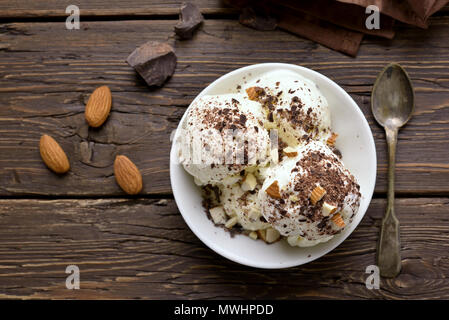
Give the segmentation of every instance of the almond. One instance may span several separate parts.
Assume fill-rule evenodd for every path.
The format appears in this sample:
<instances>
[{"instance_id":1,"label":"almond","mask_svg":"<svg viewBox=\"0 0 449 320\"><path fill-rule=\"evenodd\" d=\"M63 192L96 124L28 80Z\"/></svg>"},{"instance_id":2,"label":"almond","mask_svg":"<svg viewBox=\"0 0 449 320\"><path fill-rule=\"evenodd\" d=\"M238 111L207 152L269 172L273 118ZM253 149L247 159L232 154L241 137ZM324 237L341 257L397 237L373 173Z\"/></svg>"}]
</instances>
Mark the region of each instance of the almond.
<instances>
[{"instance_id":1,"label":"almond","mask_svg":"<svg viewBox=\"0 0 449 320\"><path fill-rule=\"evenodd\" d=\"M243 191L253 191L255 188L257 184L257 180L255 176L253 174L249 173L248 173L242 182L241 187Z\"/></svg>"},{"instance_id":2,"label":"almond","mask_svg":"<svg viewBox=\"0 0 449 320\"><path fill-rule=\"evenodd\" d=\"M67 172L70 168L70 164L66 155L64 151L58 143L51 137L47 135L43 135L40 140L40 144L39 145L41 158L48 167L48 168L57 173L63 173Z\"/></svg>"},{"instance_id":3,"label":"almond","mask_svg":"<svg viewBox=\"0 0 449 320\"><path fill-rule=\"evenodd\" d=\"M114 162L114 173L116 180L119 185L126 193L131 194L138 194L142 189L142 178L141 174L138 169L135 165L130 159L123 155L118 155Z\"/></svg>"},{"instance_id":4,"label":"almond","mask_svg":"<svg viewBox=\"0 0 449 320\"><path fill-rule=\"evenodd\" d=\"M277 148L272 148L270 151L270 156L272 164L277 164L279 161L279 153Z\"/></svg>"},{"instance_id":5,"label":"almond","mask_svg":"<svg viewBox=\"0 0 449 320\"><path fill-rule=\"evenodd\" d=\"M276 230L272 228L268 228L267 230L266 228L266 237L265 241L268 243L272 243L280 239L280 233Z\"/></svg>"},{"instance_id":6,"label":"almond","mask_svg":"<svg viewBox=\"0 0 449 320\"><path fill-rule=\"evenodd\" d=\"M220 224L225 224L227 220L225 210L224 212L223 206L216 206L218 207L211 208L209 211L210 215L212 218L215 224L219 225Z\"/></svg>"},{"instance_id":7,"label":"almond","mask_svg":"<svg viewBox=\"0 0 449 320\"><path fill-rule=\"evenodd\" d=\"M86 120L91 127L98 127L102 125L105 121L110 113L112 100L111 93L110 89L106 86L101 86L94 91L91 95L87 103L85 110L85 116Z\"/></svg>"},{"instance_id":8,"label":"almond","mask_svg":"<svg viewBox=\"0 0 449 320\"><path fill-rule=\"evenodd\" d=\"M293 202L298 202L300 199L295 195L293 194L289 196L289 200Z\"/></svg>"},{"instance_id":9,"label":"almond","mask_svg":"<svg viewBox=\"0 0 449 320\"><path fill-rule=\"evenodd\" d=\"M279 189L278 181L276 180L266 189L266 193L273 198L280 199L281 197Z\"/></svg>"},{"instance_id":10,"label":"almond","mask_svg":"<svg viewBox=\"0 0 449 320\"><path fill-rule=\"evenodd\" d=\"M345 226L344 220L343 219L341 215L339 214L341 213L337 213L333 216L332 216L331 220L338 226L342 228Z\"/></svg>"},{"instance_id":11,"label":"almond","mask_svg":"<svg viewBox=\"0 0 449 320\"><path fill-rule=\"evenodd\" d=\"M253 231L249 233L249 237L254 240L257 240L258 236L258 233L255 231Z\"/></svg>"},{"instance_id":12,"label":"almond","mask_svg":"<svg viewBox=\"0 0 449 320\"><path fill-rule=\"evenodd\" d=\"M310 198L312 205L316 205L316 203L322 199L326 193L326 190L324 189L320 186L316 186L312 191Z\"/></svg>"},{"instance_id":13,"label":"almond","mask_svg":"<svg viewBox=\"0 0 449 320\"><path fill-rule=\"evenodd\" d=\"M259 229L261 230L257 230L257 232L258 238L263 239L261 240L266 241L266 230L264 229Z\"/></svg>"},{"instance_id":14,"label":"almond","mask_svg":"<svg viewBox=\"0 0 449 320\"><path fill-rule=\"evenodd\" d=\"M289 147L287 147L283 149L283 152L287 157L292 158L290 157L295 157L299 154L298 153L295 148Z\"/></svg>"},{"instance_id":15,"label":"almond","mask_svg":"<svg viewBox=\"0 0 449 320\"><path fill-rule=\"evenodd\" d=\"M264 94L264 89L260 87L251 87L246 89L246 92L250 100L257 101L260 96Z\"/></svg>"},{"instance_id":16,"label":"almond","mask_svg":"<svg viewBox=\"0 0 449 320\"><path fill-rule=\"evenodd\" d=\"M333 134L327 139L327 144L330 146L334 146L337 138L338 136L339 135L335 133L331 133Z\"/></svg>"},{"instance_id":17,"label":"almond","mask_svg":"<svg viewBox=\"0 0 449 320\"><path fill-rule=\"evenodd\" d=\"M235 216L231 218L225 223L225 227L229 229L230 229L238 223L238 218Z\"/></svg>"},{"instance_id":18,"label":"almond","mask_svg":"<svg viewBox=\"0 0 449 320\"><path fill-rule=\"evenodd\" d=\"M337 211L337 207L333 205L326 202L324 202L322 208L322 212L323 216L328 216L336 212Z\"/></svg>"}]
</instances>

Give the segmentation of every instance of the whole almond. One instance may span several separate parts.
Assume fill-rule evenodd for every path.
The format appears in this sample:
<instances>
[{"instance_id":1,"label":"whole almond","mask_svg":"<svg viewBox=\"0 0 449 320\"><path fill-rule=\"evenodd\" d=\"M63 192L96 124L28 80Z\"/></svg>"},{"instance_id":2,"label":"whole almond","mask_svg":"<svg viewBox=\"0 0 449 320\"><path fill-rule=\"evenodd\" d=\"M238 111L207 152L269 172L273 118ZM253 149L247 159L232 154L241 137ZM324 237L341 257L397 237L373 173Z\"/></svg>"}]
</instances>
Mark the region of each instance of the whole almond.
<instances>
[{"instance_id":1,"label":"whole almond","mask_svg":"<svg viewBox=\"0 0 449 320\"><path fill-rule=\"evenodd\" d=\"M47 135L43 135L40 140L40 144L39 145L41 158L48 167L48 168L57 173L63 173L67 172L70 168L70 164L66 155L64 151L58 143L51 137Z\"/></svg>"},{"instance_id":2,"label":"whole almond","mask_svg":"<svg viewBox=\"0 0 449 320\"><path fill-rule=\"evenodd\" d=\"M114 173L116 180L119 185L126 193L131 194L138 194L142 189L142 177L140 172L133 162L127 157L122 155L118 155L114 162Z\"/></svg>"},{"instance_id":3,"label":"whole almond","mask_svg":"<svg viewBox=\"0 0 449 320\"><path fill-rule=\"evenodd\" d=\"M99 127L104 123L108 116L111 110L112 98L110 89L106 86L101 86L94 91L89 98L85 110L85 116L86 120L91 127Z\"/></svg>"}]
</instances>

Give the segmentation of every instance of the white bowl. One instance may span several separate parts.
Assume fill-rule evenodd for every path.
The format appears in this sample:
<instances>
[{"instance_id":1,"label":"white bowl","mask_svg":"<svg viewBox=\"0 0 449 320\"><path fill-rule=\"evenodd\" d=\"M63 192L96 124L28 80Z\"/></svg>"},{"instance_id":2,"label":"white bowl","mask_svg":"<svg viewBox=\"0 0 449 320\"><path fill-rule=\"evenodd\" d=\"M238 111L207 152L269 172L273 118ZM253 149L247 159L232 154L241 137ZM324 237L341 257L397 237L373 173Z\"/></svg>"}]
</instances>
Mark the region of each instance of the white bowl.
<instances>
[{"instance_id":1,"label":"white bowl","mask_svg":"<svg viewBox=\"0 0 449 320\"><path fill-rule=\"evenodd\" d=\"M268 245L261 241L255 241L244 235L238 235L231 237L229 233L222 229L217 227L208 218L202 206L202 199L199 188L195 185L193 179L176 160L176 148L172 144L170 167L170 173L171 183L176 203L186 223L201 241L217 253L235 262L252 267L271 269L298 266L314 260L328 253L340 244L352 233L364 216L372 197L376 178L376 154L374 140L369 126L363 114L356 103L343 89L330 79L321 74L309 69L295 65L278 63L265 63L240 68L221 77L212 83L199 94L194 101L204 95L229 93L237 91L236 87L259 76L266 72L277 70L290 70L314 81L328 101L332 116L332 129L339 134L336 147L342 152L344 165L354 174L360 185L362 197L359 210L349 227L326 243L322 243L316 246L307 248L292 247L284 240Z\"/></svg>"}]
</instances>

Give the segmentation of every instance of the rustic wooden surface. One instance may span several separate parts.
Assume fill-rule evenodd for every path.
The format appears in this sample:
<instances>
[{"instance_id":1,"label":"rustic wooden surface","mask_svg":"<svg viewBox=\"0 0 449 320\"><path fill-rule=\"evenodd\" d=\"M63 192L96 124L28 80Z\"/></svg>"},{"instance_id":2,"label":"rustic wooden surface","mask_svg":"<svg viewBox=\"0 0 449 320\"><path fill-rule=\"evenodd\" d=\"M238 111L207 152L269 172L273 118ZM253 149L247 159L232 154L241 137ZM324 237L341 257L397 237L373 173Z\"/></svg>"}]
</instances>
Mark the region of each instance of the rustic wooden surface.
<instances>
[{"instance_id":1,"label":"rustic wooden surface","mask_svg":"<svg viewBox=\"0 0 449 320\"><path fill-rule=\"evenodd\" d=\"M447 241L449 236L448 208L449 192L449 10L445 9L432 19L428 31L399 24L396 38L391 41L369 37L364 40L358 57L354 59L282 31L259 32L240 26L229 8L223 8L220 1L206 0L197 2L204 12L211 15L192 41L174 41L172 31L179 1L134 1L132 6L120 1L81 1L82 15L103 16L101 21L81 21L81 30L66 30L64 22L66 2L50 0L37 2L0 0L0 37L0 298L348 298L449 298ZM302 65L320 72L337 82L354 98L368 119L376 142L378 161L378 175L375 198L365 218L352 236L333 252L307 266L279 271L262 271L240 266L221 258L203 245L185 225L172 199L169 176L170 135L190 102L203 88L218 77L238 67L261 62L284 62ZM416 111L410 123L400 132L397 169L397 208L401 222L404 270L396 280L382 281L380 290L367 290L364 284L366 266L374 263L378 229L385 205L387 161L384 134L371 115L369 101L371 88L377 74L390 61L401 62L411 76L416 91ZM170 40L175 46L179 61L175 74L163 88L149 88L124 61L133 48L148 40ZM116 153L126 154L136 162L144 176L143 199L126 199L114 181L112 163ZM113 94L113 112L103 128L92 130L85 124L83 112L86 99L93 88L103 84L110 86ZM49 172L40 160L37 141L44 132L57 139L68 153L73 168L66 176L60 177ZM65 266L76 263L82 270L82 291L65 290ZM143 14L147 19L134 17Z\"/></svg>"},{"instance_id":2,"label":"rustic wooden surface","mask_svg":"<svg viewBox=\"0 0 449 320\"><path fill-rule=\"evenodd\" d=\"M356 298L449 298L449 260L447 254L449 235L449 221L447 215L448 198L398 199L397 212L401 222L403 270L395 280L381 280L381 290L368 290L365 286L365 267L375 263L375 245L386 200L375 198L362 222L352 235L338 248L324 257L305 266L284 270L257 270L225 260L203 245L188 228L179 213L173 200L135 199L57 200L1 200L0 239L0 298L187 298ZM66 290L65 285L65 267L74 263L81 269L81 290Z\"/></svg>"},{"instance_id":3,"label":"rustic wooden surface","mask_svg":"<svg viewBox=\"0 0 449 320\"><path fill-rule=\"evenodd\" d=\"M37 1L21 0L0 0L0 11L1 17L8 18L30 18L53 17L67 17L65 11L67 6L74 4L78 6L83 17L110 17L135 16L133 17L146 16L178 15L181 1L175 0L154 1L142 0L125 1L117 0L80 0L76 1L68 0L41 0ZM237 14L236 10L225 5L224 1L220 0L196 0L195 2L204 14Z\"/></svg>"},{"instance_id":4,"label":"rustic wooden surface","mask_svg":"<svg viewBox=\"0 0 449 320\"><path fill-rule=\"evenodd\" d=\"M262 37L256 37L260 33L241 26L235 21L223 20L206 21L204 27L193 41L176 42L176 50L179 60L176 72L172 79L161 89L150 89L125 62L126 57L134 48L149 39L164 40L172 36L173 21L85 22L79 31L66 30L63 23L10 23L0 27L0 42L4 48L0 53L0 89L1 99L0 120L2 129L0 163L0 195L120 195L121 191L114 183L111 164L117 152L128 154L144 172L145 194L170 194L168 153L170 148L169 137L191 100L208 84L220 76L236 68L255 63L275 61L300 64L320 72L334 80L350 93L365 114L371 126L376 142L379 166L376 192L383 194L386 190L387 156L383 129L375 123L370 110L370 91L377 74L388 61L397 61L404 65L412 77L416 93L416 111L411 121L400 133L397 160L397 193L441 194L449 192L449 155L447 148L449 133L448 103L449 99L449 18L434 19L431 30L405 29L400 31L393 42L369 38L364 43L356 60L281 31L265 32ZM60 142L70 155L73 169L63 178L50 174L38 157L38 141L42 133L48 133ZM109 85L113 93L113 108L111 116L105 125L99 129L88 129L83 113L85 100L93 89L102 84Z\"/></svg>"}]
</instances>

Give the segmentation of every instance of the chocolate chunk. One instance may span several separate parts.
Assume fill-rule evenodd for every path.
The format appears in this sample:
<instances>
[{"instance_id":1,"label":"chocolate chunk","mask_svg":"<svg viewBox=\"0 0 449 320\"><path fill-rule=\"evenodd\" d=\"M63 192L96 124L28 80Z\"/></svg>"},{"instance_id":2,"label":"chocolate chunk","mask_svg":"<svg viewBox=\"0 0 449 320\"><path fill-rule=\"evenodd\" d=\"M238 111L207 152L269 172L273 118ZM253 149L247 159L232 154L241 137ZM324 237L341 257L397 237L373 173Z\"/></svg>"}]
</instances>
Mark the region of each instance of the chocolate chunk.
<instances>
[{"instance_id":1,"label":"chocolate chunk","mask_svg":"<svg viewBox=\"0 0 449 320\"><path fill-rule=\"evenodd\" d=\"M342 159L342 155L339 149L335 148L332 148L332 150L336 156L340 159Z\"/></svg>"},{"instance_id":2,"label":"chocolate chunk","mask_svg":"<svg viewBox=\"0 0 449 320\"><path fill-rule=\"evenodd\" d=\"M131 66L141 75L149 86L160 86L174 73L177 61L177 58L172 47L168 43L164 43L153 41L149 41L136 49L129 55L126 61Z\"/></svg>"},{"instance_id":3,"label":"chocolate chunk","mask_svg":"<svg viewBox=\"0 0 449 320\"><path fill-rule=\"evenodd\" d=\"M277 23L276 19L262 12L257 11L252 8L248 7L243 9L239 17L239 21L241 24L254 29L263 31L267 31L276 29Z\"/></svg>"},{"instance_id":4,"label":"chocolate chunk","mask_svg":"<svg viewBox=\"0 0 449 320\"><path fill-rule=\"evenodd\" d=\"M246 122L247 118L244 114L241 114L240 117L239 121L242 126L244 126Z\"/></svg>"},{"instance_id":5,"label":"chocolate chunk","mask_svg":"<svg viewBox=\"0 0 449 320\"><path fill-rule=\"evenodd\" d=\"M194 33L202 23L204 19L200 11L196 5L190 2L188 3L183 3L180 10L180 20L176 26L175 26L174 30L179 39L184 40L191 39Z\"/></svg>"}]
</instances>

